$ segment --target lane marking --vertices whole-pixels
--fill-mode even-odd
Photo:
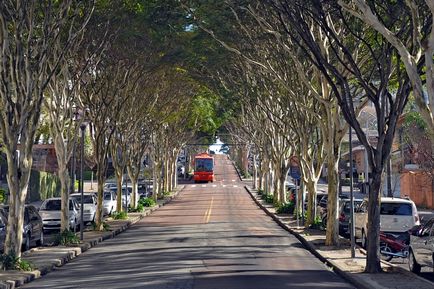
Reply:
[[[201,185],[203,188],[207,186],[205,185]]]
[[[217,187],[217,185],[212,185],[212,187]]]
[[[233,187],[239,187],[237,185],[233,185]]]
[[[196,187],[198,185],[192,185],[192,187]]]
[[[211,215],[212,210],[213,202],[214,197],[212,197],[210,206],[208,211],[208,215],[206,219],[206,223],[210,223],[209,222]]]
[[[235,182],[237,180],[232,180],[232,182]]]

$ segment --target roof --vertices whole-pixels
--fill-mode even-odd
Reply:
[[[404,203],[413,204],[413,201],[408,199],[400,198],[385,197],[381,197],[381,202],[396,203]]]

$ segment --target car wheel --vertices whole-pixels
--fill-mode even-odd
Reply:
[[[38,241],[37,242],[37,246],[43,246],[44,244],[44,234],[43,230],[41,230],[40,237]]]
[[[23,246],[23,251],[28,251],[30,248],[30,233],[27,233],[25,237],[23,238],[25,238]]]
[[[392,260],[393,256],[386,253],[393,253],[391,249],[387,244],[383,243],[381,243],[380,246],[380,255],[381,259],[385,261],[389,261]]]
[[[366,249],[367,247],[367,240],[366,235],[363,229],[362,231],[361,244],[362,248]]]
[[[421,270],[421,267],[417,262],[415,258],[414,254],[412,250],[409,251],[408,260],[409,270],[414,273],[419,274]]]

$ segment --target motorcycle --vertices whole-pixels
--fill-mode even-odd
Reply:
[[[405,234],[397,234],[380,232],[380,251],[382,260],[389,261],[394,257],[403,258],[407,258],[409,253],[408,248],[409,241],[409,237]]]

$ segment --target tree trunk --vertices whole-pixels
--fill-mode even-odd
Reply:
[[[117,188],[117,201],[116,210],[117,212],[121,212],[125,210],[123,209],[122,196],[122,180],[123,174],[117,170],[115,169],[116,178]]]
[[[5,241],[4,250],[7,254],[12,253],[21,258],[21,247],[23,236],[24,209],[30,175],[32,165],[31,142],[23,135],[21,139],[22,143],[19,156],[17,155],[16,144],[12,144],[11,146],[16,148],[12,151],[5,146],[8,166],[7,179],[10,197],[9,198],[9,207],[8,222],[6,230],[7,233]]]
[[[258,189],[258,169],[257,158],[255,154],[253,157],[253,189]]]
[[[305,182],[308,194],[307,215],[305,226],[308,227],[312,224],[313,224],[316,216],[315,215],[315,208],[316,192],[317,182],[316,178],[312,178],[314,179],[308,179],[306,183]]]
[[[60,190],[61,198],[61,233],[65,230],[69,230],[69,194],[70,182],[73,182],[70,179],[68,170],[67,165],[67,161],[69,157],[66,156],[66,152],[65,143],[62,135],[60,135],[54,132],[55,136],[54,137],[54,142],[58,167],[58,175],[60,182],[61,186]],[[75,184],[71,184],[72,186]]]
[[[96,220],[96,230],[101,231],[103,230],[103,194],[104,190],[105,174],[105,166],[101,164],[98,164],[97,169],[97,179],[98,183],[97,188],[97,204],[95,222]]]
[[[338,188],[339,184],[338,173],[338,167],[340,152],[340,144],[335,144],[335,145],[327,143],[326,145],[327,153],[327,161],[328,183],[328,202],[327,207],[328,213],[327,218],[326,245],[329,246],[333,246],[338,245],[339,240],[338,219]]]
[[[377,273],[382,271],[380,263],[379,245],[380,239],[379,235],[380,229],[380,196],[382,180],[382,170],[379,171],[374,168],[372,172],[372,179],[371,188],[369,191],[368,205],[368,209],[367,240],[367,255],[365,271],[367,273]]]
[[[286,177],[285,169],[281,170],[279,184],[279,201],[284,204],[287,202],[286,193],[286,189],[285,185]]]

